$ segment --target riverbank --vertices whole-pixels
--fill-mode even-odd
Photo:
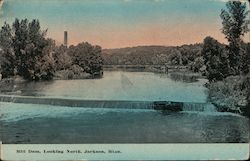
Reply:
[[[104,70],[111,71],[115,71],[119,70],[122,71],[139,72],[149,72],[158,73],[162,73],[177,72],[175,71],[181,72],[185,72],[190,71],[188,67],[189,66],[179,65],[146,65],[105,65],[103,66]]]
[[[67,69],[63,70],[56,71],[52,80],[48,80],[50,81],[55,80],[64,80],[81,79],[89,79],[102,78],[103,74],[103,71],[97,72],[96,72],[92,74],[86,72],[73,70]],[[18,83],[28,81],[23,79],[23,78],[17,75],[15,76],[14,76],[7,78],[0,79],[0,87],[4,85],[14,83]]]
[[[212,82],[206,85],[208,89],[208,100],[214,104],[217,108],[218,111],[225,112],[229,112],[236,113],[250,117],[248,100],[247,95],[248,90],[246,82],[247,77],[245,76],[230,76],[222,81]]]

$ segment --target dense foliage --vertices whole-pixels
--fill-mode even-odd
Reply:
[[[204,63],[206,66],[206,75],[209,80],[210,81],[214,81],[221,80],[227,77],[228,75],[228,71],[229,69],[227,52],[225,50],[223,45],[221,44],[216,40],[211,37],[208,37],[204,39],[204,43],[202,51],[202,54],[204,59]]]
[[[250,73],[248,73],[248,74],[245,81],[244,80],[245,85],[244,83],[245,87],[246,95],[247,102],[247,106],[245,112],[246,115],[250,117]]]
[[[72,60],[70,56],[68,54],[68,50],[66,46],[62,45],[61,45],[57,47],[56,46],[54,53],[53,52],[53,56],[55,63],[55,69],[58,71],[68,69],[70,68],[72,64]]]
[[[226,3],[226,10],[223,9],[221,13],[222,23],[223,26],[222,31],[228,41],[228,45],[224,47],[215,40],[209,37],[204,40],[203,52],[203,57],[205,61],[206,66],[206,70],[207,76],[210,81],[208,85],[209,91],[209,97],[210,101],[214,103],[217,107],[226,111],[232,111],[241,113],[250,116],[250,49],[250,44],[244,43],[242,38],[247,31],[247,26],[248,22],[246,18],[248,12],[246,8],[246,3],[238,1],[230,1]],[[215,57],[214,59],[211,57]]]
[[[68,48],[62,45],[60,46],[56,46],[55,41],[46,37],[46,30],[41,30],[40,24],[38,20],[33,20],[30,22],[26,19],[20,20],[16,19],[11,27],[9,24],[5,23],[2,27],[0,31],[0,41],[1,73],[3,78],[5,78],[13,76],[18,75],[22,77],[27,80],[49,80],[53,78],[56,72],[63,70],[69,71],[71,74],[70,78],[75,78],[74,74],[75,75],[84,75],[81,73],[88,73],[94,75],[100,75],[102,68],[103,61],[101,55],[101,46],[93,46],[88,43],[81,43],[75,46],[71,46]]]
[[[226,77],[232,75],[247,74],[249,71],[249,57],[250,59],[249,45],[243,42],[242,37],[247,31],[247,23],[248,25],[247,16],[246,4],[239,1],[230,1],[226,3],[226,9],[222,9],[220,16],[222,20],[222,32],[225,36],[228,41],[228,45],[223,46],[211,37],[207,37],[204,41],[203,49],[202,54],[205,61],[207,74],[209,80],[212,81],[221,80]]]
[[[11,28],[9,24],[5,23],[2,27],[0,31],[0,50],[1,62],[1,66],[2,72],[1,72],[3,77],[13,76],[14,75],[15,65],[15,56],[13,46],[12,47],[13,41],[13,37],[11,32],[12,32]]]
[[[53,62],[50,58],[50,54],[52,50],[51,45],[51,41],[45,38],[46,32],[41,30],[40,25],[38,20],[34,20],[30,22],[27,19],[21,20],[16,19],[11,28],[6,22],[0,32],[0,46],[3,59],[1,63],[1,68],[3,77],[7,77],[15,75],[19,75],[28,80],[52,79],[54,71]]]
[[[240,56],[239,69],[241,72],[241,73],[245,75],[249,73],[250,71],[250,43],[243,43],[242,41],[241,45],[240,54],[239,52]]]
[[[107,49],[103,50],[103,54],[104,62],[105,65],[166,65],[164,64],[171,65],[175,65],[177,66],[182,65],[189,66],[191,70],[192,69],[197,71],[200,70],[196,68],[201,68],[203,65],[203,61],[201,55],[202,44],[196,44],[194,45],[185,45],[176,47],[154,46],[141,46],[128,48],[114,49]]]
[[[75,46],[73,46],[73,45],[69,47],[68,52],[72,58],[72,63],[79,66],[83,69],[88,73],[93,74],[100,72],[102,70],[103,60],[101,56],[101,54],[102,50],[100,46],[93,46],[90,44],[86,42],[85,43],[81,43]]]

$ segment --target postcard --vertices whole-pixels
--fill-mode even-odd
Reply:
[[[0,160],[7,160],[245,160],[249,159],[250,77],[250,65],[249,0],[113,0],[0,0]]]

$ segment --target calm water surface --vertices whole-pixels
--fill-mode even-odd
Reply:
[[[0,139],[7,143],[204,143],[249,142],[249,119],[235,114],[217,112],[213,110],[197,111],[193,109],[176,113],[156,111],[148,109],[144,110],[132,109],[112,109],[90,108],[86,107],[80,108],[75,108],[44,105],[6,103],[0,102]],[[17,85],[13,91],[18,91],[18,95],[30,95],[38,97],[50,97],[86,99],[137,100],[162,100],[192,102],[207,102],[207,89],[203,86],[206,80],[201,79],[191,83],[186,83],[182,81],[175,81],[168,76],[150,73],[138,72],[124,72],[105,72],[104,79],[88,80],[74,80],[66,81],[61,80],[48,83],[38,83]]]
[[[11,87],[8,92],[20,95],[62,98],[87,99],[88,100],[128,100],[145,101],[149,100],[154,101],[167,101],[194,102],[198,102],[203,103],[207,102],[207,89],[203,85],[208,81],[204,79],[200,79],[191,83],[186,83],[182,81],[176,81],[172,79],[167,75],[156,74],[152,73],[144,72],[135,72],[113,71],[105,71],[103,79],[72,80],[57,80],[52,82],[26,83],[16,85]]]

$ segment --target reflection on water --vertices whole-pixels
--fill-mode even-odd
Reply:
[[[248,142],[249,133],[248,124],[248,119],[234,114],[213,112],[204,114],[204,112],[191,112],[169,113],[165,115],[158,111],[150,110],[103,109],[58,107],[54,106],[17,104],[7,103],[0,103],[1,120],[0,139],[8,143],[205,143],[244,142]]]
[[[187,83],[191,83],[199,81],[198,78],[199,80],[199,76],[194,74],[189,73],[189,74],[174,72],[169,74],[171,79],[175,81],[179,81]]]
[[[168,76],[162,77],[162,75],[158,74],[143,72],[133,72],[111,71],[105,71],[104,78],[100,79],[82,80],[58,80],[51,82],[25,83],[16,85],[15,91],[14,93],[12,89],[8,89],[13,92],[10,94],[37,96],[41,96],[61,98],[72,98],[94,100],[125,100],[148,101],[166,101],[189,102],[203,102],[203,103],[207,101],[207,96],[206,89],[203,85],[206,83],[206,79],[200,79],[196,82],[188,83],[181,81],[175,81]],[[5,90],[5,94],[7,93]]]

